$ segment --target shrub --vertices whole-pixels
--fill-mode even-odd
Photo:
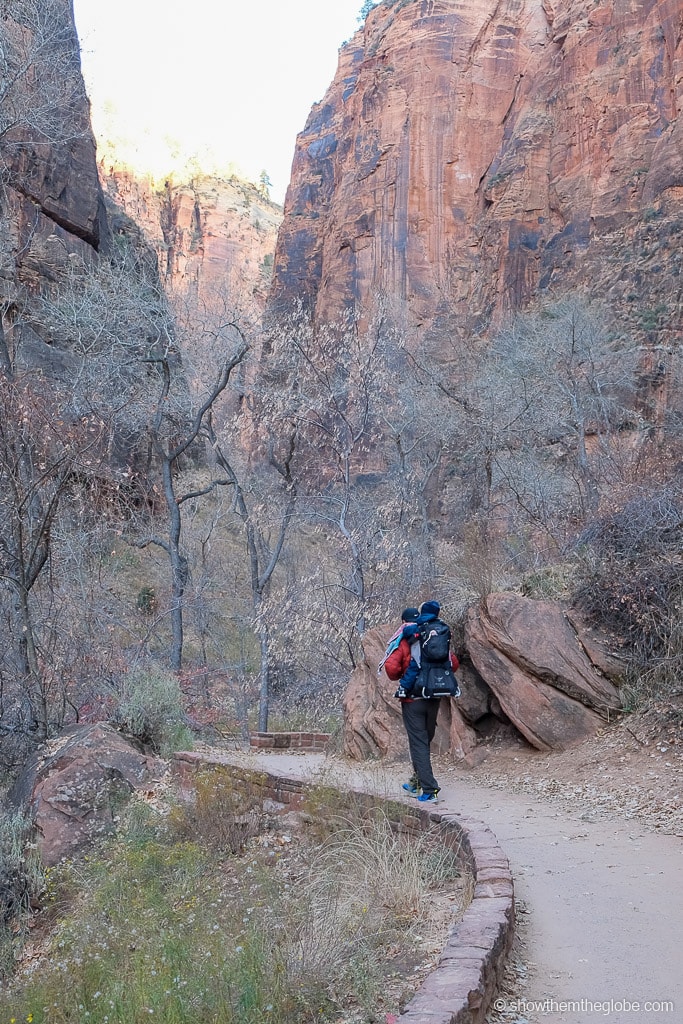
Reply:
[[[14,966],[15,942],[21,939],[27,927],[31,903],[44,889],[45,879],[37,850],[31,843],[33,832],[33,825],[22,813],[9,813],[0,819],[0,978],[9,974]]]
[[[200,842],[213,850],[235,854],[242,853],[247,842],[264,829],[264,817],[261,796],[253,787],[237,780],[226,769],[212,768],[199,772],[195,779],[195,796],[192,802],[175,808],[171,815],[171,825],[176,836]]]
[[[344,872],[343,882],[353,898],[380,909],[380,915],[390,915],[407,927],[421,928],[425,915],[425,893],[434,888],[438,888],[461,875],[456,854],[427,830],[416,836],[399,831],[385,815],[380,813],[375,817],[360,823],[347,821],[346,827],[335,832],[324,846],[314,868],[321,876],[339,874],[339,864],[346,863],[354,877],[351,881]]]
[[[547,566],[525,574],[522,580],[521,591],[523,595],[538,600],[565,600],[571,595],[572,589],[576,582],[577,565],[561,563]]]
[[[131,671],[123,680],[123,690],[119,705],[118,717],[120,722],[131,734],[163,755],[167,755],[176,750],[189,748],[192,743],[192,736],[185,723],[180,686],[177,677],[156,665]]]
[[[683,505],[676,491],[663,490],[635,498],[615,512],[601,518],[580,538],[585,547],[583,577],[574,594],[574,603],[592,622],[611,635],[626,657],[627,666],[623,695],[626,708],[634,709],[658,695],[678,692],[683,686],[683,558],[680,553],[683,536]]]

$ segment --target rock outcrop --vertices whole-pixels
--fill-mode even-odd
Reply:
[[[458,674],[463,694],[455,701],[442,700],[433,751],[450,754],[457,760],[472,764],[478,757],[475,747],[497,729],[514,727],[515,733],[539,750],[563,750],[594,734],[622,706],[614,678],[620,663],[605,650],[604,639],[559,603],[535,601],[512,593],[492,594],[468,613],[465,636],[466,652]],[[365,662],[353,671],[344,699],[344,752],[354,758],[407,756],[407,745],[398,702],[393,696],[397,685],[376,672],[392,628],[370,630],[364,640]]]
[[[620,307],[645,334],[657,319],[663,341],[679,329],[682,292],[680,240],[683,229],[683,127],[678,116],[683,102],[683,14],[679,0],[649,0],[639,4],[610,0],[528,0],[504,4],[491,0],[385,0],[369,13],[364,27],[341,49],[337,74],[323,100],[314,107],[298,140],[276,255],[272,301],[274,308],[304,297],[320,317],[333,316],[354,301],[364,305],[382,293],[402,301],[420,318],[448,317],[451,327],[478,330],[547,289],[581,286]]]
[[[53,276],[54,264],[70,252],[92,253],[107,246],[109,233],[96,162],[96,146],[90,123],[90,110],[81,75],[78,42],[71,3],[66,0],[46,0],[39,15],[40,5],[9,5],[3,16],[3,69],[13,77],[3,86],[0,117],[0,159],[3,167],[2,230],[0,244],[3,254],[1,275],[5,302],[11,305],[18,285],[36,290]]]
[[[157,253],[160,275],[169,296],[196,304],[215,305],[219,300],[229,309],[262,314],[270,286],[277,233],[282,219],[281,208],[269,200],[254,186],[235,179],[228,180],[201,176],[182,186],[167,180],[160,189],[151,181],[137,178],[124,168],[101,164],[100,171],[105,192],[142,230],[148,242]]]
[[[466,625],[465,643],[475,668],[496,697],[504,714],[533,747],[540,749],[565,749],[593,734],[621,704],[616,686],[594,665],[560,604],[536,601],[509,593],[489,595],[478,607],[470,609]]]
[[[53,865],[63,858],[72,855],[113,830],[118,812],[134,791],[146,789],[163,774],[162,763],[155,758],[147,755],[135,744],[103,722],[84,727],[73,727],[40,751],[22,772],[9,794],[10,803],[29,811],[36,825],[41,858],[46,865]]]

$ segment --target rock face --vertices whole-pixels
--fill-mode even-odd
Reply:
[[[167,181],[160,190],[150,181],[137,179],[127,170],[113,166],[99,165],[106,195],[141,227],[147,240],[157,253],[161,278],[170,297],[212,305],[220,295],[227,308],[262,313],[270,285],[277,232],[282,219],[282,209],[270,201],[253,186],[235,179],[227,180],[199,176],[189,184],[179,186]]]
[[[134,790],[143,789],[162,774],[161,763],[147,755],[105,723],[98,723],[85,727],[74,727],[50,744],[26,767],[9,794],[9,801],[17,806],[28,808],[37,826],[42,861],[47,865],[54,865],[62,858],[73,854],[114,829],[117,812]]]
[[[276,255],[272,303],[277,308],[304,296],[320,317],[333,315],[352,302],[367,303],[379,293],[403,300],[419,317],[448,316],[451,323],[469,331],[490,323],[546,289],[583,286],[606,299],[621,302],[641,327],[643,310],[661,308],[660,328],[678,330],[681,298],[680,239],[683,228],[683,127],[678,116],[683,100],[683,14],[679,0],[526,0],[502,4],[492,0],[385,0],[369,13],[364,27],[341,50],[336,77],[299,136]]]
[[[0,140],[4,184],[1,246],[4,251],[2,282],[5,296],[11,303],[17,284],[38,288],[43,280],[50,280],[55,259],[71,251],[98,251],[108,243],[108,228],[96,162],[96,147],[90,124],[90,111],[81,75],[77,37],[70,0],[46,0],[41,17],[35,17],[31,5],[9,7],[3,23],[3,59],[20,69],[14,80],[3,89]]]
[[[473,664],[495,695],[503,712],[532,746],[543,750],[568,748],[595,732],[609,715],[621,707],[616,686],[595,667],[561,606],[550,602],[539,602],[513,594],[490,594],[480,606],[470,610],[466,626],[465,643]]]

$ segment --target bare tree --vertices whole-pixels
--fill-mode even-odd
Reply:
[[[297,425],[290,422],[289,435],[281,460],[271,445],[267,464],[275,471],[275,485],[279,492],[280,501],[272,494],[264,501],[261,496],[256,496],[246,482],[253,473],[237,473],[234,459],[230,459],[218,441],[210,419],[206,431],[217,462],[233,492],[233,508],[242,523],[249,569],[249,579],[254,622],[258,637],[260,654],[258,727],[260,731],[267,731],[269,714],[271,662],[270,625],[266,604],[275,570],[282,554],[287,533],[292,522],[297,498],[298,483],[293,473],[297,439]],[[261,422],[261,430],[267,425]]]
[[[495,340],[489,352],[485,371],[508,407],[505,432],[500,435],[502,453],[497,463],[507,485],[522,506],[542,520],[558,510],[558,503],[571,503],[578,521],[594,515],[599,505],[601,490],[621,431],[631,429],[634,419],[632,411],[637,352],[629,338],[613,330],[604,312],[574,297],[520,317]],[[556,499],[551,498],[544,510],[544,492],[532,483],[542,470],[546,481],[557,480]]]
[[[170,664],[175,671],[179,671],[182,664],[184,635],[183,620],[185,591],[189,576],[189,563],[181,544],[183,520],[181,507],[188,501],[197,499],[214,491],[217,487],[235,484],[232,476],[212,479],[203,487],[178,494],[175,480],[179,461],[199,439],[202,432],[209,428],[211,412],[217,400],[227,386],[233,371],[242,361],[248,350],[248,344],[238,324],[233,322],[223,325],[225,332],[236,335],[237,343],[232,353],[225,358],[213,383],[201,398],[189,421],[183,424],[178,423],[170,398],[172,393],[173,366],[169,357],[165,356],[153,359],[161,372],[161,387],[151,425],[151,434],[161,479],[161,487],[167,511],[167,534],[164,538],[155,533],[135,543],[140,547],[153,544],[162,548],[168,554],[171,579],[171,596],[170,613],[172,633]],[[181,368],[176,365],[176,374]]]
[[[47,653],[55,649],[54,637],[63,626],[56,611],[45,613],[40,591],[57,593],[62,574],[54,543],[55,529],[69,518],[79,492],[96,480],[108,480],[113,488],[131,477],[135,460],[144,460],[143,430],[148,412],[149,358],[170,351],[170,324],[158,290],[130,253],[114,260],[66,258],[58,282],[38,296],[24,295],[15,304],[0,346],[0,398],[2,402],[0,437],[0,570],[9,602],[9,638],[3,662],[3,706],[0,713],[7,728],[31,731],[42,739],[62,721],[64,701]]]
[[[632,410],[637,350],[629,338],[614,329],[605,312],[574,296],[519,315],[489,343],[479,342],[462,349],[462,373],[443,386],[452,410],[448,444],[458,460],[464,496],[469,491],[469,508],[463,507],[463,520],[478,527],[477,551],[503,539],[519,524],[546,535],[553,548],[563,544],[597,508],[602,490],[612,479],[624,430],[629,430],[635,419]]]
[[[424,490],[441,450],[433,422],[420,417],[407,371],[408,365],[393,319],[380,303],[375,312],[362,316],[354,312],[337,324],[313,324],[301,311],[272,330],[264,372],[280,382],[279,396],[274,388],[272,431],[277,436],[278,422],[298,422],[298,449],[294,464],[299,486],[299,543],[316,550],[316,556],[292,583],[287,599],[291,634],[299,648],[309,643],[313,661],[320,660],[323,647],[330,662],[353,667],[362,655],[362,639],[368,626],[390,615],[407,590],[413,595],[430,575],[431,561],[425,535]]]
[[[300,430],[307,463],[307,484],[309,516],[328,529],[335,528],[346,550],[343,588],[355,608],[355,631],[360,640],[366,628],[367,581],[364,545],[367,523],[360,523],[356,482],[358,474],[369,469],[370,456],[378,437],[372,430],[375,425],[373,395],[380,370],[379,335],[361,332],[356,318],[350,316],[341,324],[315,326],[302,315],[283,332],[283,354],[292,360],[291,410],[301,424]],[[380,456],[376,468],[382,469]]]
[[[16,673],[21,681],[15,708],[9,716],[0,715],[0,728],[31,731],[40,739],[47,738],[52,727],[51,712],[50,673],[46,669],[32,592],[49,563],[51,552],[51,536],[61,502],[73,476],[91,466],[101,448],[104,423],[96,417],[74,416],[68,396],[55,389],[46,397],[40,386],[40,380],[24,373],[17,375],[0,374],[0,579],[11,595],[11,621],[5,653],[6,670]]]

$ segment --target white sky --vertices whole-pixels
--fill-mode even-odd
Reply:
[[[73,0],[81,45],[83,71],[92,104],[93,125],[102,149],[102,139],[110,139],[118,156],[137,169],[159,177],[195,158],[203,170],[239,173],[256,182],[264,169],[272,181],[271,198],[282,203],[288,183],[296,136],[302,130],[312,105],[321,99],[336,72],[339,46],[357,30],[361,0],[105,0]]]

